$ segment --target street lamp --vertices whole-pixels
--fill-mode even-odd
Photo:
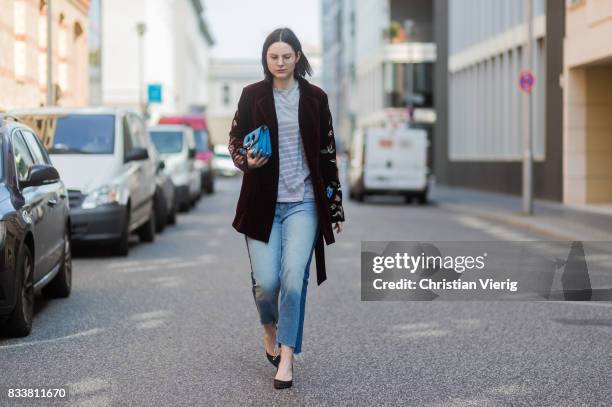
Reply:
[[[146,32],[146,23],[142,22],[138,22],[136,26],[136,30],[139,38],[139,103],[140,109],[144,116],[145,112],[146,114],[146,109],[144,99],[144,36]]]

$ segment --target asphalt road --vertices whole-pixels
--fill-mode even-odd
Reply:
[[[529,233],[444,210],[433,204],[425,207],[406,205],[392,198],[373,199],[362,204],[345,202],[346,226],[334,245],[326,247],[328,281],[317,287],[313,263],[308,293],[302,353],[294,366],[294,388],[278,392],[271,386],[275,371],[265,358],[261,331],[251,291],[248,259],[243,236],[231,228],[240,179],[220,180],[215,195],[204,197],[194,211],[179,217],[177,226],[168,229],[152,244],[134,244],[128,258],[113,258],[97,252],[83,254],[74,260],[74,287],[70,299],[38,302],[32,335],[22,339],[0,338],[0,387],[69,386],[69,400],[58,402],[23,400],[15,405],[121,406],[296,405],[498,406],[610,406],[612,402],[612,305],[599,303],[521,302],[360,302],[360,240],[517,240],[535,238]],[[0,405],[12,405],[4,398],[0,398]]]

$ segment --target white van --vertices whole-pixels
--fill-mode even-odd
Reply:
[[[151,157],[154,151],[147,135],[145,122],[139,114],[128,109],[110,108],[72,108],[50,107],[33,109],[15,110],[10,113],[36,129],[50,155],[53,164],[57,169],[68,190],[71,218],[71,240],[78,243],[110,243],[116,255],[127,255],[129,248],[129,233],[137,231],[142,241],[151,242],[155,237],[155,210],[153,198],[156,186],[156,165]]]
[[[349,175],[350,198],[362,201],[365,195],[380,194],[392,194],[403,195],[408,203],[415,197],[422,204],[427,202],[429,170],[427,164],[427,155],[428,143],[426,130],[421,129],[399,128],[394,129],[382,128],[369,128],[365,130],[358,130],[355,134],[351,148]]]

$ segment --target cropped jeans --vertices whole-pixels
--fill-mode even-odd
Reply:
[[[295,354],[300,354],[301,348],[306,296],[310,265],[319,228],[317,211],[314,199],[306,199],[299,202],[277,202],[272,228],[268,243],[245,236],[251,270],[252,290],[261,324],[277,323],[277,343],[293,347]]]

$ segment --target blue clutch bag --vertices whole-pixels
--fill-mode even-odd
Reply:
[[[241,153],[246,155],[246,154],[249,149],[253,150],[253,155],[257,156],[260,151],[262,156],[270,157],[272,153],[270,141],[270,134],[269,129],[266,125],[262,125],[256,129],[246,135],[243,141],[243,148],[241,149]]]

